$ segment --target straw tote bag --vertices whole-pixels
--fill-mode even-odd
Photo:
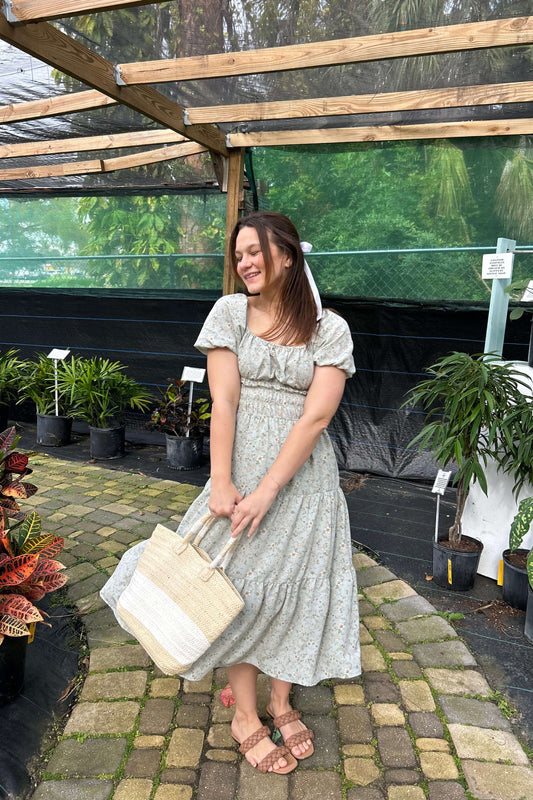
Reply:
[[[224,572],[238,540],[231,537],[213,560],[198,546],[215,518],[207,514],[195,524],[183,538],[161,524],[157,525],[140,558],[129,583],[118,599],[117,612],[119,619],[134,635],[158,667],[166,674],[180,674],[185,672],[210,646],[243,609],[244,601]]]

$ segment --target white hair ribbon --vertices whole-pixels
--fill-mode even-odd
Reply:
[[[323,315],[322,305],[318,289],[307,261],[304,258],[304,270],[310,286],[317,309],[317,321],[321,319]],[[310,243],[302,241],[300,244],[303,253],[307,253],[311,252],[313,246]]]

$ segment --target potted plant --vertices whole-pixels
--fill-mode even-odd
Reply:
[[[166,433],[166,449],[168,466],[174,469],[188,470],[197,468],[201,464],[204,432],[208,429],[210,415],[209,402],[206,398],[198,398],[194,402],[184,390],[185,382],[177,379],[169,379],[169,384],[161,394],[160,400],[157,406],[153,411],[147,427]]]
[[[0,353],[0,431],[7,427],[7,421],[9,406],[9,402],[17,398],[21,372],[25,362],[18,357],[18,350],[10,347],[7,351]]]
[[[528,589],[528,597],[526,609],[526,613],[524,633],[528,640],[533,643],[533,547],[529,553],[527,561]]]
[[[63,547],[64,539],[42,532],[41,518],[34,511],[25,516],[17,502],[18,498],[28,498],[37,491],[37,487],[22,480],[33,471],[28,466],[28,456],[14,450],[18,440],[14,426],[0,434],[0,706],[17,696],[23,685],[26,647],[31,626],[44,621],[44,611],[39,611],[35,604],[46,594],[64,585],[68,577],[59,572],[65,567],[55,559]]]
[[[125,427],[123,423],[123,412],[128,408],[145,411],[149,408],[152,395],[148,390],[136,381],[124,374],[125,366],[117,361],[113,362],[106,358],[98,357],[87,359],[73,357],[64,367],[59,383],[59,391],[64,391],[71,406],[73,417],[88,421],[90,436],[90,456],[96,459],[110,459],[122,457],[125,451]]]
[[[417,444],[420,450],[429,446],[440,469],[455,463],[456,469],[452,482],[457,488],[455,517],[446,537],[433,543],[433,578],[438,585],[455,590],[469,590],[473,585],[483,544],[479,541],[462,533],[462,517],[471,482],[478,482],[483,492],[487,495],[487,482],[484,470],[489,458],[495,459],[502,469],[514,473],[515,488],[521,486],[531,473],[531,464],[514,459],[508,448],[509,443],[516,442],[521,437],[518,422],[522,414],[531,414],[531,405],[519,388],[523,383],[518,372],[491,354],[471,355],[454,351],[425,370],[432,376],[413,387],[407,404],[421,403],[427,413],[424,426],[409,445]]]
[[[70,413],[70,405],[65,391],[57,391],[57,414],[56,410],[56,400],[55,369],[54,362],[44,353],[38,353],[36,357],[25,362],[21,375],[21,386],[19,402],[27,399],[33,401],[36,408],[37,426],[36,439],[38,444],[44,446],[63,446],[70,442],[72,426],[72,417]],[[59,361],[57,368],[58,385],[65,368],[65,361]]]
[[[517,512],[512,522],[509,535],[509,548],[503,552],[503,581],[502,596],[505,601],[514,607],[525,611],[528,600],[528,577],[527,564],[530,550],[519,548],[525,536],[528,532],[533,521],[533,497],[525,497],[520,501]]]

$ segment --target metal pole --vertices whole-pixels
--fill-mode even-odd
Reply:
[[[493,279],[484,350],[485,353],[495,353],[500,356],[502,355],[506,324],[506,319],[509,301],[509,294],[505,292],[505,288],[511,283],[511,278]],[[514,252],[516,245],[516,240],[502,238],[498,238],[497,242],[496,253],[501,253]]]
[[[188,413],[187,424],[186,437],[188,438],[190,434],[190,430],[189,427],[192,411],[193,391],[194,387],[194,383],[192,380],[190,383],[189,395],[188,406]]]
[[[58,360],[54,358],[54,363],[55,385],[55,410],[56,416],[59,416],[58,395]]]

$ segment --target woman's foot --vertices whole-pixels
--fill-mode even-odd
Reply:
[[[286,774],[291,771],[297,766],[297,762],[286,747],[277,747],[270,738],[270,731],[267,727],[262,725],[258,717],[255,721],[246,719],[237,719],[237,714],[233,720],[231,726],[232,737],[242,746],[238,749],[244,754],[246,759],[253,767],[257,767],[261,772],[272,772],[280,774]]]
[[[300,720],[300,715],[298,711],[292,709],[288,703],[276,703],[273,699],[267,709],[267,713],[274,718],[274,725],[279,730],[284,743],[287,746],[294,757],[301,760],[311,756],[314,751],[314,747],[312,741],[314,737],[313,731],[307,728]]]

